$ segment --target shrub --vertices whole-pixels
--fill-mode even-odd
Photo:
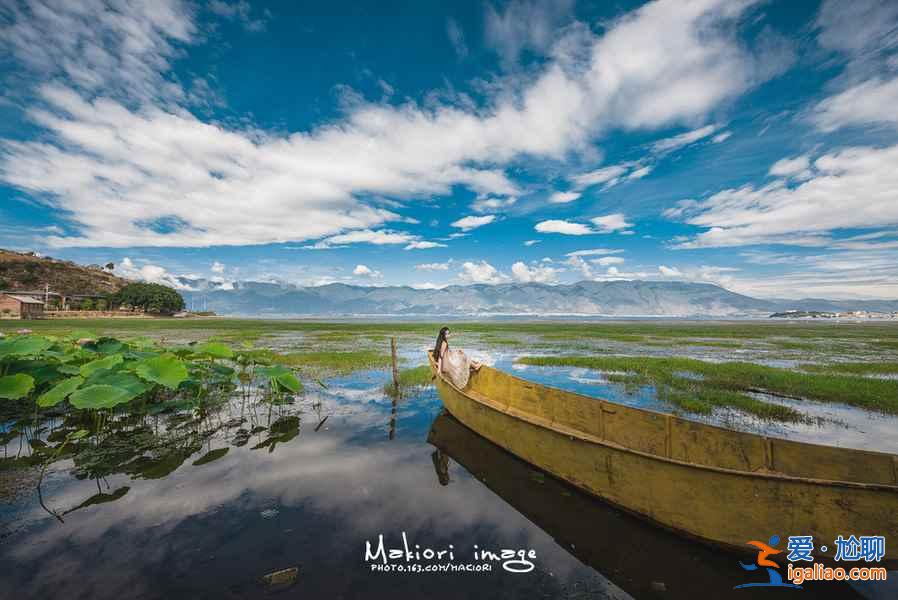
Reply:
[[[152,283],[133,283],[127,285],[109,298],[113,305],[123,305],[141,309],[153,314],[170,314],[182,310],[185,306],[183,298],[176,290],[163,285]]]

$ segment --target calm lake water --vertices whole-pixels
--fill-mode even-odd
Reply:
[[[44,476],[40,499],[35,491],[41,468],[14,457],[30,454],[21,437],[7,443],[0,480],[0,596],[6,598],[78,599],[133,598],[623,598],[769,597],[731,588],[748,580],[736,561],[750,558],[727,555],[649,525],[581,493],[495,447],[446,415],[433,387],[416,389],[395,402],[382,391],[388,372],[378,369],[327,380],[327,390],[307,383],[307,391],[288,404],[271,406],[238,397],[208,414],[177,410],[158,414],[121,414],[107,425],[103,452],[82,451],[54,463]],[[491,572],[375,572],[365,557],[367,541],[375,547],[382,534],[388,547],[401,547],[403,532],[413,550],[452,550],[456,564],[491,564]],[[592,373],[527,368],[519,376],[607,396],[617,394]],[[895,585],[858,588],[832,583],[805,588],[815,598],[895,598]],[[498,561],[474,559],[474,549],[534,551],[532,571],[512,573]],[[37,439],[47,439],[78,426],[62,417],[38,426]],[[612,399],[651,406],[654,398],[648,393]],[[296,568],[282,583],[265,583],[265,574]],[[485,356],[504,369],[512,369],[511,355]],[[406,354],[420,362],[418,349]]]

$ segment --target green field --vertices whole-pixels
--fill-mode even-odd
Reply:
[[[879,412],[898,413],[898,323],[778,322],[644,322],[488,322],[452,323],[453,343],[464,348],[513,354],[519,362],[532,365],[579,367],[606,373],[608,380],[625,387],[653,386],[659,398],[686,413],[709,414],[717,407],[727,407],[764,419],[799,422],[805,418],[799,409],[763,400],[758,394],[771,394],[783,398],[845,404]],[[81,330],[97,335],[131,339],[146,337],[171,346],[202,341],[224,341],[238,348],[256,347],[268,353],[271,361],[297,370],[302,375],[316,377],[346,374],[365,369],[387,368],[390,363],[390,337],[395,337],[404,353],[415,356],[430,345],[441,324],[418,322],[338,322],[233,319],[141,319],[0,321],[0,331],[13,332],[24,326],[39,334],[62,335]],[[423,384],[426,377],[424,370],[403,370],[402,386]],[[424,362],[422,353],[404,369]]]

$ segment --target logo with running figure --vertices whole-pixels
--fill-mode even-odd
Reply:
[[[735,586],[734,589],[754,587],[784,587],[801,589],[802,586],[784,582],[778,570],[779,565],[767,557],[783,552],[775,547],[780,541],[779,536],[773,535],[769,540],[769,544],[754,540],[746,542],[747,544],[758,549],[756,564],[751,564],[739,563],[742,568],[747,571],[755,571],[765,567],[768,577],[768,581],[747,583]]]

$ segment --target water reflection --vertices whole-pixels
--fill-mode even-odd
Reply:
[[[387,372],[374,370],[328,380],[325,388],[311,384],[305,393],[276,404],[237,394],[221,405],[119,413],[100,426],[79,416],[63,415],[35,424],[30,416],[17,426],[7,421],[2,431],[22,430],[23,435],[4,435],[5,459],[0,460],[0,590],[20,598],[268,598],[272,590],[262,577],[279,571],[297,574],[281,597],[336,598],[570,598],[682,597],[709,591],[722,598],[742,574],[732,557],[723,557],[610,508],[533,469],[441,414],[442,406],[432,386],[395,398],[384,393]],[[394,544],[402,533],[431,547],[455,546],[461,555],[479,547],[535,549],[535,571],[517,576],[500,570],[485,574],[373,574],[364,561],[365,542],[383,534]],[[35,492],[42,460],[71,432],[84,426],[98,434],[65,450],[48,468],[40,489],[47,506],[65,521],[61,523],[42,509]],[[832,587],[848,598],[851,590]]]

